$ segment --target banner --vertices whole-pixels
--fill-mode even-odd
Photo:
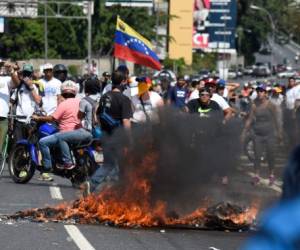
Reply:
[[[235,41],[237,14],[237,4],[236,0],[194,0],[193,31],[193,49],[200,49],[206,51],[215,49],[230,50],[235,50]]]

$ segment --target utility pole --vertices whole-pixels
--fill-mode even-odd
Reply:
[[[88,1],[88,14],[87,12],[88,18],[87,16],[88,22],[88,68],[90,71],[91,67],[92,45],[92,2],[90,1]]]
[[[48,58],[48,20],[47,15],[48,17],[47,4],[47,0],[45,0],[44,7],[44,47],[45,45],[44,52],[44,59],[45,63],[47,62]]]

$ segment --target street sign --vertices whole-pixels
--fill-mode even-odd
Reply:
[[[0,16],[7,17],[27,17],[34,18],[38,16],[38,0],[1,0],[0,3]]]
[[[0,17],[0,33],[4,33],[4,18],[2,17]]]
[[[147,7],[152,8],[153,6],[153,0],[106,0],[105,5],[105,6],[109,7],[115,5],[120,5],[126,7]]]

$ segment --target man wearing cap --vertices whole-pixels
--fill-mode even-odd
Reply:
[[[60,91],[62,83],[58,79],[54,78],[53,73],[53,65],[48,63],[43,66],[43,68],[44,78],[40,80],[41,92],[43,107],[44,111],[49,115],[53,113],[56,109],[58,104],[58,99],[61,93]]]
[[[157,93],[153,91],[150,91],[151,85],[152,87],[152,82],[150,78],[146,77],[143,77],[139,78],[135,78],[138,83],[138,95],[134,96],[133,96],[131,100],[134,107],[134,111],[132,121],[134,123],[142,123],[148,121],[152,121],[156,119],[155,114],[155,110],[159,109],[158,108],[163,106],[164,104],[162,97]]]
[[[129,78],[129,70],[127,66],[125,65],[119,65],[116,71],[120,72],[121,73],[126,76],[127,82],[128,83],[123,86],[123,94],[128,97],[131,98],[131,91],[129,86],[128,85],[130,81]],[[102,95],[103,95],[112,90],[112,83],[111,81],[103,88]]]
[[[218,83],[215,81],[210,81],[206,83],[206,86],[209,87],[210,90],[212,94],[212,96],[211,100],[215,101],[220,107],[223,111],[224,115],[224,121],[228,121],[232,116],[232,110],[229,105],[228,103],[223,96],[217,93],[217,91],[224,90],[225,86],[225,82],[221,81],[222,82]]]
[[[14,82],[17,87],[14,93],[11,97],[16,107],[16,115],[19,116],[29,117],[33,114],[35,110],[41,103],[41,98],[38,93],[38,91],[32,79],[33,71],[33,66],[29,64],[24,64],[21,72],[19,72],[18,77],[13,78]],[[26,135],[25,126],[26,118],[17,118],[14,125],[14,132],[15,140],[25,139]]]
[[[102,74],[101,85],[101,93],[109,83],[110,85],[111,83],[111,74],[109,72],[105,72]]]
[[[221,118],[222,120],[222,113],[221,109],[217,103],[215,101],[211,100],[211,94],[209,88],[204,88],[199,91],[199,98],[189,101],[186,107],[188,112],[194,114],[199,114],[199,117],[203,118],[207,118],[215,116]]]
[[[244,130],[242,134],[242,139],[244,139],[248,130],[249,131],[252,127],[254,138],[254,149],[255,157],[254,164],[255,174],[253,177],[252,184],[255,185],[259,184],[260,180],[260,170],[261,160],[264,150],[266,153],[266,157],[268,162],[269,172],[269,185],[273,185],[275,180],[274,171],[275,159],[274,150],[274,146],[276,142],[276,135],[280,141],[282,138],[282,133],[278,120],[275,106],[268,100],[267,93],[267,87],[265,84],[259,83],[257,89],[257,97],[254,101],[251,110],[250,114],[246,122]]]

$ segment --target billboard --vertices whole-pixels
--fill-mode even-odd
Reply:
[[[193,49],[200,49],[208,52],[209,51],[220,49],[224,52],[229,52],[235,50],[235,35],[236,31],[237,11],[237,0],[194,0],[193,27]]]
[[[126,7],[147,7],[152,8],[153,6],[153,0],[106,0],[105,5],[105,6],[109,7],[115,5],[120,5]]]
[[[1,1],[0,2],[0,16],[9,17],[28,17],[32,18],[37,17],[38,13],[38,0],[3,0]]]

